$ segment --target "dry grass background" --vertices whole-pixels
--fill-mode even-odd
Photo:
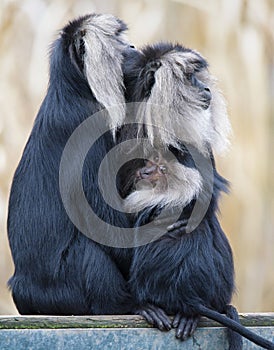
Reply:
[[[72,17],[91,12],[112,13],[120,17],[129,24],[129,36],[136,46],[159,40],[177,41],[198,50],[208,58],[212,70],[218,77],[227,100],[234,131],[231,151],[223,158],[218,160],[219,169],[232,183],[232,194],[222,200],[222,223],[234,249],[237,278],[238,293],[234,301],[241,311],[274,311],[274,164],[273,160],[274,140],[274,0],[130,0],[19,0],[15,1],[1,0],[0,7],[0,185],[0,314],[17,313],[6,286],[6,281],[12,273],[13,267],[6,235],[7,200],[12,176],[31,128],[35,116],[46,90],[47,82],[47,55],[49,44],[55,37],[58,30]]]

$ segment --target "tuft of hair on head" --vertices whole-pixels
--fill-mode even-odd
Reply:
[[[90,14],[71,21],[61,32],[61,37],[68,48],[71,59],[75,66],[83,72],[93,94],[96,99],[104,108],[108,109],[110,116],[109,127],[116,128],[121,125],[125,117],[125,103],[122,66],[123,58],[123,52],[130,45],[124,32],[127,30],[126,24],[121,20],[112,15],[106,14]]]
[[[207,61],[197,52],[177,44],[161,43],[142,48],[142,53],[132,70],[137,75],[133,78],[136,80],[134,98],[135,102],[146,102],[140,104],[136,113],[137,119],[140,124],[146,124],[148,137],[152,144],[157,140],[164,144],[180,147],[180,142],[187,142],[198,148],[202,152],[206,154],[211,147],[218,155],[228,148],[231,129],[227,113],[225,101],[217,87],[216,80],[209,72]],[[201,98],[201,92],[196,86],[191,84],[190,80],[192,75],[202,85],[207,86],[211,93],[211,101],[208,107],[204,108],[204,102]]]

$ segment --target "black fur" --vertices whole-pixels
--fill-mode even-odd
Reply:
[[[132,312],[133,302],[127,286],[127,282],[114,260],[118,260],[121,265],[128,260],[128,255],[124,250],[104,248],[81,233],[71,222],[64,209],[59,190],[59,168],[61,156],[68,139],[77,126],[87,118],[102,108],[95,99],[80,66],[76,66],[82,59],[77,48],[81,39],[79,28],[85,17],[70,23],[64,30],[60,38],[56,40],[52,48],[50,63],[50,78],[48,90],[34,124],[32,131],[13,179],[9,202],[8,231],[10,245],[15,266],[15,273],[8,282],[16,305],[20,314],[80,315],[89,314],[120,314]],[[97,172],[102,159],[106,152],[114,146],[112,134],[108,133],[101,137],[87,155],[83,172],[83,187],[88,200],[94,210],[100,214],[106,222],[111,222],[123,226],[128,226],[126,216],[109,208],[102,199],[97,184]],[[123,274],[128,274],[129,263],[125,263]]]
[[[167,233],[158,240],[135,249],[134,255],[130,272],[129,286],[139,305],[145,306],[140,312],[149,322],[155,324],[161,329],[163,318],[158,316],[156,311],[156,317],[147,312],[146,304],[155,305],[167,313],[176,315],[173,325],[177,330],[176,334],[178,338],[184,339],[192,334],[196,328],[199,315],[204,315],[221,323],[230,328],[228,336],[230,350],[240,350],[242,346],[242,338],[235,331],[246,337],[250,340],[267,349],[274,349],[274,344],[249,331],[239,324],[238,314],[236,309],[230,305],[233,293],[235,288],[233,258],[231,248],[217,218],[218,200],[221,191],[227,191],[227,181],[219,175],[216,169],[213,155],[211,154],[214,180],[213,185],[213,193],[209,192],[208,183],[210,174],[201,172],[203,180],[203,190],[201,195],[190,203],[186,208],[182,208],[182,213],[180,220],[187,222],[196,201],[204,201],[212,195],[208,209],[203,219],[195,230],[186,234],[183,227]],[[124,62],[125,82],[128,100],[138,102],[146,101],[154,84],[154,74],[161,65],[160,59],[163,54],[173,50],[183,51],[188,50],[180,45],[162,44],[146,47],[137,58],[129,55]],[[148,222],[155,217],[155,208],[150,207],[143,211],[136,219],[136,227],[140,226]],[[178,149],[172,149],[180,163],[189,166],[186,158],[179,156],[186,153]],[[196,64],[198,70],[208,67],[202,57]],[[122,132],[121,139],[126,137],[122,135],[129,135],[133,132],[125,128]],[[131,176],[134,171],[127,171],[121,177]],[[128,189],[133,189],[128,184]],[[132,163],[133,167],[137,165]]]
[[[178,324],[173,323],[180,331],[183,321],[181,315],[188,318],[186,324],[191,320],[191,331],[186,331],[186,337],[195,329],[197,315],[204,314],[230,326],[229,319],[212,315],[210,308],[225,313],[234,288],[233,265],[231,249],[216,217],[217,199],[220,191],[225,189],[226,181],[218,175],[215,168],[214,190],[209,210],[197,229],[193,233],[169,232],[157,241],[135,249],[120,249],[103,246],[86,237],[71,222],[64,208],[59,191],[59,166],[63,150],[72,132],[87,118],[102,108],[94,97],[83,71],[83,60],[84,48],[81,40],[84,34],[79,28],[84,18],[70,23],[63,31],[62,35],[53,45],[50,66],[50,79],[48,91],[36,119],[21,160],[14,176],[9,202],[8,231],[10,245],[15,266],[14,274],[9,281],[15,303],[21,314],[75,315],[141,313],[161,329],[170,329],[170,322],[164,312],[179,313]],[[87,155],[82,175],[84,192],[91,206],[104,221],[127,228],[130,224],[126,215],[107,206],[102,197],[98,188],[98,168],[104,156],[114,145],[112,134],[107,132],[96,143]],[[127,78],[129,70],[125,69],[129,95],[134,96],[134,87],[139,75]],[[145,210],[139,217],[139,223],[151,220],[151,210]],[[187,208],[183,208],[182,217],[188,218],[194,201]],[[134,58],[127,54],[128,63],[134,62]],[[147,86],[151,87],[151,77],[149,77]],[[231,345],[230,349],[236,350],[236,345]],[[131,71],[138,73],[138,66]],[[147,87],[142,90],[145,97]],[[177,336],[183,338],[177,331]]]

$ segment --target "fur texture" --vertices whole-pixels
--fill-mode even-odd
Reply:
[[[132,212],[137,212],[149,207],[156,207],[168,209],[176,207],[184,207],[197,197],[202,187],[202,179],[197,169],[192,167],[192,162],[187,163],[186,158],[191,156],[186,152],[184,155],[185,158],[184,165],[180,164],[174,155],[174,157],[168,161],[165,161],[162,155],[157,155],[164,160],[162,163],[167,167],[167,173],[165,177],[166,182],[165,189],[159,181],[154,187],[144,181],[144,180],[137,184],[136,188],[130,192],[124,201],[125,210]],[[132,184],[123,184],[121,188],[132,188]],[[131,176],[124,176],[124,180],[131,179]],[[131,169],[135,169],[133,166]]]
[[[126,27],[120,20],[108,15],[89,15],[71,22],[62,31],[59,38],[53,43],[50,61],[50,79],[47,93],[35,121],[34,126],[13,179],[9,202],[8,229],[9,242],[15,267],[15,271],[9,282],[15,304],[21,314],[77,315],[82,314],[125,313],[132,312],[133,304],[123,272],[127,274],[126,267],[122,273],[115,261],[119,256],[119,263],[126,265],[128,258],[125,252],[118,249],[106,253],[105,248],[83,235],[73,224],[67,215],[62,202],[59,190],[59,166],[63,150],[71,134],[81,123],[104,107],[123,102],[121,61],[125,50],[131,49],[129,43],[125,42],[123,34]],[[123,227],[128,225],[126,216],[109,208],[102,198],[98,186],[97,174],[101,161],[114,144],[113,138],[110,132],[101,137],[88,153],[82,175],[84,192],[94,211],[105,221]],[[122,104],[119,114],[105,119],[106,126],[117,126],[123,118],[124,105]],[[77,195],[72,188],[68,188],[72,201],[77,200]]]
[[[155,315],[151,314],[151,309],[147,305],[155,305],[167,313],[176,315],[173,323],[177,337],[183,340],[192,335],[196,327],[199,315],[204,315],[218,321],[231,328],[229,332],[229,350],[242,350],[242,338],[235,331],[267,349],[273,349],[273,344],[257,336],[240,325],[236,310],[229,305],[235,288],[233,258],[231,248],[217,218],[218,202],[221,191],[227,191],[227,181],[219,175],[216,169],[212,149],[219,153],[228,143],[227,136],[230,130],[224,103],[214,84],[214,80],[207,71],[207,63],[198,53],[178,45],[160,44],[146,47],[137,58],[127,57],[124,63],[125,81],[128,101],[136,102],[134,113],[138,125],[121,128],[121,140],[131,136],[146,138],[156,150],[163,149],[173,151],[178,161],[170,167],[175,173],[169,176],[170,181],[168,187],[176,189],[182,201],[180,221],[185,224],[192,220],[195,224],[193,230],[187,231],[184,226],[174,226],[157,240],[135,249],[130,272],[129,285],[134,297],[142,307],[140,312],[150,323],[156,324],[160,329],[164,319],[161,312]],[[135,216],[137,233],[142,227],[157,217],[163,208],[168,207],[172,209],[176,196],[170,201],[170,190],[161,191],[158,202],[154,187],[144,190],[143,202],[147,206]],[[137,188],[127,184],[128,194],[123,193],[126,202],[131,201],[131,207],[140,205],[140,194]],[[198,164],[192,159],[192,167],[199,176],[199,181],[193,177],[190,183],[191,174],[187,160],[198,154]],[[194,211],[197,204],[206,209],[203,216],[196,220]],[[120,176],[132,182],[131,172],[123,172]],[[199,165],[207,163],[210,158],[212,171]],[[132,162],[132,173],[137,172],[136,163]],[[189,183],[193,193],[189,191]],[[183,174],[188,176],[188,182]],[[178,175],[179,181],[174,180]],[[220,314],[225,313],[226,317]]]
[[[126,83],[129,101],[146,102],[145,104],[136,105],[136,119],[141,124],[145,123],[148,137],[152,144],[172,145],[176,148],[181,140],[194,145],[203,152],[207,152],[209,145],[215,152],[219,153],[225,150],[229,143],[230,125],[227,115],[225,103],[216,85],[216,81],[208,71],[208,65],[204,58],[197,52],[183,47],[184,46],[161,43],[145,47],[141,52],[138,60],[129,58],[124,62],[124,69],[126,73]],[[211,91],[212,100],[208,108],[204,108],[203,90],[191,82],[193,77]]]
[[[214,166],[214,189],[206,215],[195,231],[184,235],[179,231],[168,232],[157,241],[135,249],[120,249],[103,246],[84,236],[70,220],[64,208],[59,190],[59,166],[64,148],[71,134],[81,123],[104,107],[121,104],[118,114],[110,114],[104,121],[107,127],[119,127],[124,117],[121,72],[120,66],[124,55],[132,63],[136,54],[121,34],[126,26],[112,16],[99,15],[89,15],[74,21],[64,28],[60,36],[53,45],[50,66],[50,80],[47,94],[38,113],[34,126],[13,179],[9,202],[8,233],[15,269],[9,283],[16,306],[21,314],[77,315],[137,313],[141,310],[151,314],[156,325],[160,328],[170,329],[170,321],[163,310],[193,318],[212,309],[225,313],[234,288],[232,254],[228,242],[219,225],[216,215],[218,194],[226,188],[226,181],[218,175]],[[89,204],[101,219],[119,227],[128,227],[131,223],[126,215],[109,207],[104,201],[98,187],[98,173],[101,161],[114,145],[113,133],[107,132],[98,139],[87,155],[82,173],[82,185]],[[206,174],[199,172],[203,186],[198,196],[182,209],[182,218],[188,219],[195,202],[205,200],[207,185]],[[146,207],[138,217],[137,226],[150,221],[153,208]],[[73,186],[67,189],[73,203],[78,198]],[[173,145],[172,141],[164,133],[160,135],[160,141]],[[204,135],[197,143],[199,153],[204,151]],[[137,90],[128,88],[128,93],[134,95]],[[183,159],[179,159],[180,164],[186,166]],[[122,132],[125,128],[118,128],[118,134]],[[84,215],[79,207],[79,216]],[[71,159],[72,169],[75,162]]]
[[[125,114],[123,76],[122,67],[124,45],[129,45],[127,41],[123,30],[126,26],[114,17],[110,15],[101,16],[95,15],[93,17],[89,17],[83,25],[84,34],[83,38],[84,42],[85,52],[83,59],[84,63],[84,71],[88,82],[97,101],[101,103],[103,107],[108,108],[116,105],[115,114],[110,116],[110,127],[115,128],[120,125],[124,119]]]

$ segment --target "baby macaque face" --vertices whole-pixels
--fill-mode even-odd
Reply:
[[[159,205],[162,207],[166,206],[167,207],[184,206],[190,202],[199,192],[201,188],[202,180],[200,175],[197,169],[188,166],[180,163],[177,159],[168,152],[163,155],[159,152],[154,152],[146,159],[143,164],[137,167],[131,179],[130,193],[124,198],[124,204],[126,209],[135,212],[143,209],[147,207],[153,207]],[[187,154],[185,160],[187,161]]]
[[[167,179],[168,173],[168,165],[165,159],[159,154],[154,154],[151,158],[147,160],[145,166],[141,168],[136,171],[135,186],[136,190],[140,190],[146,188],[154,188],[158,187],[162,191],[166,191],[168,183]]]

